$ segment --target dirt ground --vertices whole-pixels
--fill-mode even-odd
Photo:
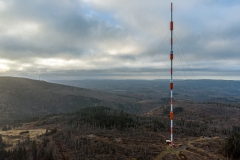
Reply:
[[[219,137],[207,138],[199,137],[193,138],[185,139],[181,142],[183,143],[176,143],[174,148],[172,148],[168,145],[166,143],[165,150],[158,155],[155,159],[156,160],[165,160],[169,159],[174,160],[206,160],[210,159],[215,160],[223,160],[225,159],[222,155],[217,153],[217,149],[215,152],[211,152],[210,150],[206,150],[203,146],[207,143],[212,143],[217,141],[221,141],[221,138]],[[198,148],[197,146],[193,144],[198,144],[199,146]]]

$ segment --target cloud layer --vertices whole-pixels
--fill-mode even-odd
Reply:
[[[106,78],[129,79],[134,78],[145,79],[168,78],[170,62],[169,60],[170,40],[169,28],[170,14],[170,2],[166,0],[161,1],[157,0],[146,1],[142,0],[134,0],[130,1],[124,0],[53,0],[49,1],[45,0],[27,0],[23,2],[15,0],[0,1],[0,71],[1,75],[20,76],[35,78],[40,76],[44,79],[69,79]],[[222,79],[239,79],[240,65],[240,58],[239,54],[240,46],[240,14],[238,14],[240,7],[240,2],[236,1],[211,1],[203,0],[189,1],[185,0],[179,1],[173,1],[174,39],[174,72],[175,78],[188,79],[199,78]]]

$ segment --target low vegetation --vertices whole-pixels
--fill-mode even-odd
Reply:
[[[223,148],[224,155],[230,159],[235,160],[236,160],[240,159],[240,132],[233,132],[227,139]]]

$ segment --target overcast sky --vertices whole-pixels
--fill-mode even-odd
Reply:
[[[170,1],[164,0],[46,0],[0,0],[0,76],[11,76],[26,77],[36,79],[40,78],[47,80],[76,79],[170,79],[170,61],[169,57],[170,47],[170,32],[169,28],[170,16]],[[181,79],[227,79],[240,80],[240,0],[196,0],[192,1],[186,0],[172,0],[173,4],[174,38],[174,79]]]

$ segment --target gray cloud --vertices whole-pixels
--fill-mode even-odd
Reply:
[[[101,78],[105,77],[127,79],[141,75],[139,78],[168,78],[170,64],[169,60],[170,40],[169,30],[170,12],[170,3],[166,0],[162,1],[154,0],[150,2],[141,0],[126,1],[128,0],[117,0],[113,1],[107,0],[69,0],[54,0],[50,1],[44,0],[30,0],[24,1],[11,0],[0,2],[0,64],[0,71],[2,75],[23,76],[35,78],[41,75],[47,79],[54,79],[67,77],[75,79],[83,77]],[[174,23],[174,60],[175,74],[180,78],[184,75],[184,71],[188,72],[187,75],[192,79],[191,71],[195,73],[196,77],[221,78],[223,76],[236,79],[236,72],[240,71],[239,63],[240,59],[239,53],[240,47],[239,43],[240,39],[240,16],[238,13],[240,6],[240,2],[236,1],[202,1],[199,0],[190,2],[186,0],[180,1],[175,0],[173,17]],[[162,42],[167,35],[167,37],[163,43]]]

